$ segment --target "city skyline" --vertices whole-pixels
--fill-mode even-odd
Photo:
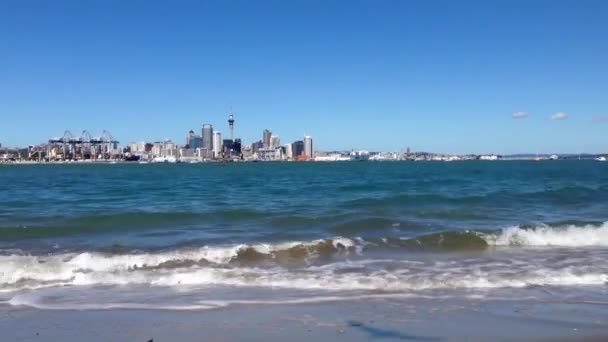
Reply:
[[[574,153],[603,153],[607,152],[608,106],[603,98],[608,91],[608,47],[603,42],[608,29],[604,22],[608,4],[601,1],[570,2],[564,1],[514,1],[500,5],[476,1],[396,2],[295,2],[263,1],[255,4],[242,1],[231,3],[213,2],[180,4],[159,3],[147,5],[61,2],[62,6],[28,6],[17,2],[0,4],[0,50],[4,59],[0,69],[0,142],[5,146],[25,146],[44,142],[67,131],[111,132],[122,143],[168,139],[181,143],[186,132],[208,122],[229,138],[226,116],[233,105],[238,122],[235,134],[245,142],[258,141],[261,129],[279,133],[282,141],[293,141],[311,133],[319,150],[359,150],[397,151],[409,147],[416,151],[459,154]]]

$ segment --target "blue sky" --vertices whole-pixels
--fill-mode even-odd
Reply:
[[[170,138],[183,144],[186,132],[208,122],[225,134],[230,104],[236,113],[236,133],[247,142],[260,138],[265,127],[280,135],[282,142],[294,141],[306,133],[312,135],[320,149],[347,149],[398,150],[408,146],[415,150],[456,153],[581,152],[608,152],[608,1],[333,1],[299,0],[281,1],[60,1],[1,0],[0,6],[0,143],[13,146],[44,142],[68,129],[77,134],[85,128],[97,136],[105,128],[122,142]],[[564,120],[550,120],[557,113],[567,113]]]

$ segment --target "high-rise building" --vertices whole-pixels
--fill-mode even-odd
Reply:
[[[240,156],[242,152],[242,143],[241,139],[234,139],[234,140],[232,148],[236,156]]]
[[[221,132],[217,131],[216,130],[213,134],[213,157],[217,159],[221,157],[222,151],[222,141]]]
[[[289,159],[293,158],[293,155],[292,144],[286,144],[285,146],[284,144],[285,157]]]
[[[213,150],[213,128],[211,124],[204,124],[202,128],[202,144],[201,148],[207,151],[207,156],[205,157],[210,157],[211,154]]]
[[[201,136],[195,134],[193,130],[190,130],[187,136],[186,137],[186,144],[187,148],[194,149],[200,148],[201,146]]]
[[[189,148],[191,141],[193,138],[195,134],[193,130],[190,130],[187,135],[186,138],[186,144]]]
[[[271,143],[271,140],[272,132],[271,132],[267,129],[266,128],[263,132],[263,138],[262,142],[263,142],[265,148],[266,148],[270,147]]]
[[[190,144],[190,148],[192,149],[196,149],[201,147],[202,145],[202,140],[201,136],[197,135],[195,135],[192,139]]]
[[[307,157],[305,158],[311,159],[314,157],[313,140],[311,136],[305,136],[304,139],[304,155]]]
[[[262,141],[258,141],[253,143],[252,142],[251,148],[253,153],[254,153],[263,148],[264,148],[263,143]]]
[[[145,152],[145,147],[146,143],[144,142],[135,142],[130,144],[130,152],[133,153],[141,153]]]
[[[223,150],[226,156],[232,157],[241,155],[241,139],[237,139],[233,140],[229,139],[224,139],[223,142]]]
[[[303,155],[304,153],[304,142],[302,141],[297,141],[293,143],[292,144],[292,156],[293,158],[297,158]]]
[[[212,150],[213,148],[213,128],[211,124],[204,124],[202,128],[202,136],[201,134],[202,140],[202,148],[207,148],[208,150]]]
[[[277,148],[280,146],[280,140],[279,136],[275,135],[271,135],[270,140],[270,142],[269,147],[272,148],[276,149]]]

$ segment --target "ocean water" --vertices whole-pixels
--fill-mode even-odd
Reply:
[[[460,297],[480,299],[605,302],[608,290],[608,164],[590,161],[500,162],[400,162],[290,163],[70,165],[0,166],[0,305],[33,307],[43,309],[93,309],[116,308],[207,309],[240,304],[254,305],[357,300],[363,298]]]

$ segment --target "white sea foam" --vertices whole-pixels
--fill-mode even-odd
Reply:
[[[601,285],[608,282],[608,265],[605,261],[608,254],[605,249],[578,250],[576,255],[557,249],[529,254],[506,254],[501,257],[489,258],[483,255],[476,257],[407,260],[407,256],[381,259],[368,258],[364,255],[348,255],[346,251],[357,251],[365,243],[357,239],[335,238],[306,243],[294,242],[271,244],[206,247],[194,249],[181,249],[165,252],[116,255],[89,252],[39,256],[20,255],[0,256],[0,291],[9,291],[61,286],[129,285],[144,285],[182,289],[219,286],[249,287],[328,291],[387,291],[402,292],[432,289],[451,289],[524,287],[532,285]],[[559,228],[539,227],[535,229],[510,228],[495,236],[486,238],[492,244],[500,246],[608,246],[608,224],[600,227],[567,227]],[[311,256],[320,242],[328,244],[347,257],[319,264],[302,264],[297,267],[282,267],[278,264],[266,264],[255,267],[228,263],[239,256],[239,252],[253,248],[257,252],[273,258],[273,253],[299,246],[312,249]]]
[[[26,259],[26,263],[2,263],[0,280],[5,288],[18,289],[65,285],[79,286],[90,285],[147,285],[177,288],[192,286],[226,286],[335,291],[360,290],[400,291],[434,289],[521,287],[532,285],[600,285],[608,282],[608,266],[599,259],[590,258],[585,261],[591,265],[582,264],[585,260],[572,264],[543,264],[542,260],[495,263],[481,259],[450,263],[442,262],[429,262],[421,264],[363,260],[359,262],[340,262],[322,266],[291,269],[280,267],[261,268],[249,267],[210,267],[197,265],[179,268],[140,269],[127,267],[132,261],[124,264],[107,257],[92,254],[86,258],[88,264],[84,266],[80,255],[62,262],[59,257],[38,260]],[[71,262],[74,258],[80,262]]]
[[[16,284],[20,282],[27,282],[42,286],[49,283],[62,284],[94,284],[93,277],[106,278],[115,278],[116,283],[123,284],[135,280],[140,276],[136,271],[143,268],[155,268],[171,262],[189,262],[193,263],[208,262],[218,264],[227,264],[236,258],[241,251],[251,248],[257,252],[273,257],[275,252],[283,251],[298,246],[310,249],[311,258],[315,256],[314,246],[327,240],[318,240],[311,242],[287,242],[274,245],[268,244],[204,247],[195,249],[182,249],[166,252],[117,255],[110,255],[94,252],[74,253],[45,256],[17,255],[0,256],[0,290],[3,286]],[[354,242],[347,238],[338,237],[327,241],[339,251],[347,251],[355,246]],[[123,282],[120,277],[113,276],[122,273],[129,275]]]
[[[370,299],[404,299],[408,298],[433,299],[446,299],[451,297],[445,296],[404,293],[370,293],[362,295],[309,296],[298,298],[268,299],[256,299],[258,300],[244,299],[204,300],[195,300],[192,304],[146,303],[140,303],[129,301],[120,301],[120,298],[111,303],[85,302],[79,301],[57,302],[58,293],[49,294],[52,300],[49,300],[49,295],[45,293],[28,293],[15,296],[5,304],[16,306],[27,306],[39,309],[66,310],[100,310],[123,309],[181,310],[185,311],[217,309],[235,305],[275,305],[298,304],[307,304]]]
[[[517,227],[511,227],[503,230],[500,234],[494,235],[485,235],[484,237],[490,245],[503,246],[527,246],[550,247],[577,247],[600,246],[608,246],[608,221],[599,227],[590,225],[582,226],[576,226],[572,225],[561,227],[554,227],[544,226],[528,229]]]

